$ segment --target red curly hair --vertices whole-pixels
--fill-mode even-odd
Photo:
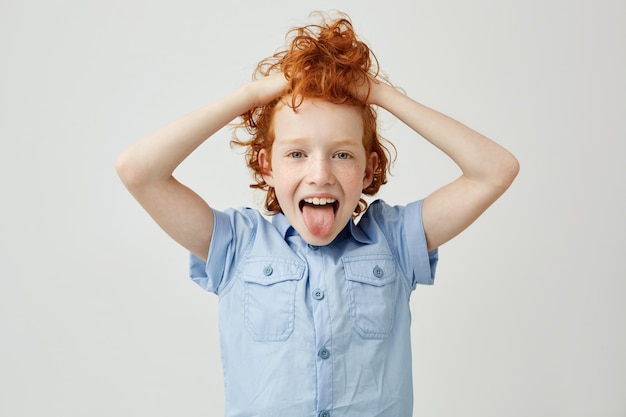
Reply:
[[[291,29],[287,34],[288,48],[261,61],[254,72],[253,78],[259,78],[282,72],[288,82],[283,95],[291,98],[288,105],[296,110],[304,99],[320,99],[336,104],[346,104],[359,106],[363,120],[363,144],[367,153],[375,152],[378,156],[378,164],[371,184],[363,190],[363,194],[371,196],[377,193],[381,186],[386,183],[391,160],[395,157],[395,149],[392,144],[380,136],[377,131],[377,114],[374,108],[352,94],[355,88],[367,85],[369,91],[370,81],[379,76],[378,60],[366,44],[358,39],[350,20],[344,13],[337,18],[329,21],[320,13],[316,13],[321,17],[321,22]],[[275,214],[281,211],[274,189],[264,181],[261,167],[258,161],[259,152],[265,148],[270,156],[274,139],[273,118],[279,104],[283,98],[279,98],[264,106],[252,109],[242,115],[237,127],[246,129],[251,136],[249,140],[232,139],[231,145],[246,147],[246,161],[254,176],[255,182],[250,187],[266,191],[265,208],[268,214]],[[362,197],[354,212],[355,217],[362,213],[368,206]],[[384,143],[389,144],[394,151],[393,155]]]

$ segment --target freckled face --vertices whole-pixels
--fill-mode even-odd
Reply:
[[[309,244],[325,245],[331,242],[347,224],[358,204],[363,189],[371,183],[379,159],[374,152],[367,154],[363,144],[363,121],[359,108],[348,105],[340,105],[318,100],[305,100],[295,113],[288,105],[277,110],[273,120],[275,136],[271,156],[263,149],[258,157],[266,183],[275,189],[277,199],[283,212],[291,224]]]

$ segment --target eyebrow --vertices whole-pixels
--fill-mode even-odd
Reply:
[[[337,139],[332,139],[332,146],[345,146],[359,144],[363,144],[362,139],[358,140],[351,138],[341,138]],[[280,139],[280,143],[287,146],[292,145],[297,145],[301,143],[305,143],[309,141],[309,139],[301,137],[297,137],[293,138],[284,138]]]

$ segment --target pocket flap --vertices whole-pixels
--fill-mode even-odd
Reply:
[[[247,260],[243,268],[243,272],[242,276],[244,281],[264,285],[271,285],[278,282],[293,280],[300,280],[304,274],[305,266],[303,262],[296,262],[292,260],[272,257],[257,257]]]
[[[375,286],[381,286],[386,285],[394,281],[396,277],[396,263],[394,259],[391,255],[361,255],[363,256],[344,257],[343,261],[346,277],[349,281],[355,281]]]

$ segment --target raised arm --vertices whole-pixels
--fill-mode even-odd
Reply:
[[[281,94],[285,84],[284,77],[280,74],[261,79],[241,87],[232,93],[219,100],[179,118],[148,135],[127,149],[116,160],[116,170],[125,186],[162,229],[176,241],[201,259],[206,260],[213,229],[213,213],[208,204],[194,192],[176,180],[172,174],[177,166],[209,137],[237,117],[250,109],[267,103]]]
[[[449,117],[419,103],[392,87],[382,83],[373,83],[368,101],[384,108],[446,154],[460,167],[462,174],[459,178],[437,190],[426,198],[423,205],[423,221],[429,250],[436,248],[451,239],[465,229],[505,192],[516,176],[519,170],[518,161],[509,151],[477,132]]]

